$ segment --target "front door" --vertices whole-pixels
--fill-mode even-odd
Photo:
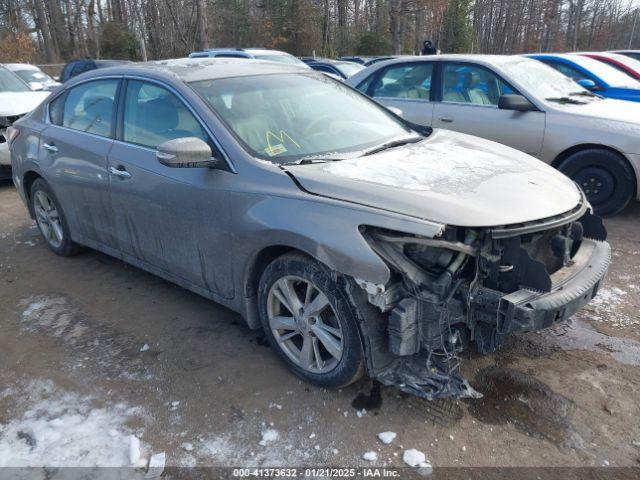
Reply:
[[[127,80],[125,89],[122,118],[122,130],[109,155],[110,191],[120,249],[125,258],[154,268],[226,298],[232,298],[234,293],[231,272],[230,211],[225,186],[231,173],[222,169],[196,168],[171,168],[160,164],[156,158],[156,147],[165,141],[183,137],[198,137],[212,144],[211,139],[188,107],[172,92],[158,84],[135,80]]]
[[[519,93],[493,72],[483,67],[471,64],[447,62],[443,65],[440,97],[441,101],[435,104],[433,115],[433,126],[469,134],[495,141],[535,156],[539,155],[542,147],[545,125],[545,113],[538,111],[520,112],[498,109],[499,95]]]
[[[115,127],[115,101],[120,79],[104,79],[79,84],[52,101],[49,107],[49,125],[41,134],[39,157],[40,167],[47,171],[47,177],[67,216],[75,240],[91,245],[94,241],[104,247],[117,248],[108,188],[107,157],[114,142],[112,138]]]
[[[419,125],[430,126],[432,122],[433,106],[431,99],[432,78],[434,67],[434,62],[409,62],[400,64],[394,64],[385,68],[372,80],[372,84],[367,86],[367,94],[386,107],[393,107],[403,118]]]

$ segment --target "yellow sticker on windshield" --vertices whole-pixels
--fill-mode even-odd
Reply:
[[[285,140],[287,140],[294,145],[299,149],[301,148],[299,144],[285,131],[281,130],[278,135],[277,135],[270,131],[265,131],[265,137],[267,144],[266,152],[271,156],[275,156],[287,151],[287,149],[284,145]],[[278,144],[272,145],[272,140],[281,141]]]
[[[268,152],[270,156],[275,156],[286,152],[287,150],[283,144],[278,144],[276,145],[269,145],[267,148]]]

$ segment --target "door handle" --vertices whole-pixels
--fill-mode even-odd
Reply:
[[[446,123],[453,123],[453,118],[451,117],[441,117],[440,120],[441,122]]]
[[[109,167],[108,172],[109,170],[109,173],[120,178],[125,179],[131,178],[131,174],[124,169],[122,166],[117,168],[113,167]]]
[[[56,153],[58,152],[58,148],[54,145],[52,144],[44,143],[43,146],[44,149],[51,153]]]

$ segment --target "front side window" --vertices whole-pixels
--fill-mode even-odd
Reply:
[[[433,63],[415,63],[395,65],[386,68],[384,71],[376,80],[372,90],[372,97],[379,97],[429,100],[433,70]]]
[[[363,151],[384,143],[418,136],[378,104],[339,82],[323,75],[282,73],[276,74],[217,79],[194,82],[190,84],[222,119],[251,154],[280,164],[305,159],[314,160],[351,158],[363,155]]]
[[[185,137],[197,137],[208,143],[208,136],[199,123],[183,102],[167,89],[151,83],[139,81],[129,81],[125,99],[123,133],[123,141],[151,148],[155,148],[162,143],[170,140]]]
[[[489,105],[497,106],[501,95],[514,93],[513,89],[492,72],[484,68],[472,65],[460,64],[445,64],[443,71],[442,102],[463,103],[478,105]]]
[[[62,113],[62,119],[56,111],[56,100],[50,105],[51,120],[55,123],[76,130],[106,137],[110,137],[114,118],[114,103],[119,80],[115,79],[107,79],[84,83],[70,89],[66,96]]]

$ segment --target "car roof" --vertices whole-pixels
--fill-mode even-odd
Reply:
[[[436,55],[418,56],[413,55],[390,57],[389,59],[380,61],[375,64],[376,68],[386,65],[391,65],[399,63],[416,62],[439,61],[469,62],[486,65],[501,65],[524,61],[528,58],[518,55],[496,55],[474,54],[440,54]]]
[[[286,52],[277,50],[261,48],[234,48],[231,47],[227,48],[213,48],[200,51],[195,51],[190,54],[205,54],[209,53],[220,54],[233,54],[240,55],[244,54],[248,56],[255,55],[283,55],[281,54],[290,55]]]
[[[265,74],[290,73],[307,73],[311,71],[305,67],[259,60],[232,58],[214,58],[184,58],[126,64],[88,72],[73,78],[80,78],[84,79],[109,75],[144,75],[159,78],[173,77],[187,83],[204,80]]]
[[[7,63],[2,65],[6,67],[6,68],[13,71],[20,70],[35,70],[40,71],[39,67],[38,67],[34,65],[22,63]]]

